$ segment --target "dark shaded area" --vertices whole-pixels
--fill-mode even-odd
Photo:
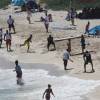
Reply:
[[[96,8],[83,8],[82,12],[80,12],[77,16],[78,18],[83,19],[100,19],[100,8],[98,7],[94,7]]]
[[[11,0],[0,0],[0,8],[4,8],[6,6],[10,4]]]
[[[66,10],[67,8],[67,11],[70,7],[74,8],[79,9],[81,9],[85,7],[99,7],[100,5],[100,0],[40,0],[41,3],[45,3],[49,6],[47,7],[54,10],[62,10],[60,9]],[[71,6],[70,6],[70,5],[71,5]]]

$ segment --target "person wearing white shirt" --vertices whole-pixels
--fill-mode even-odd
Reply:
[[[9,30],[10,33],[11,31],[11,27],[13,30],[15,34],[15,32],[14,19],[10,16],[12,15],[9,15],[9,19],[7,21],[8,26]]]
[[[64,66],[64,70],[67,70],[68,59],[69,60],[72,62],[74,62],[70,59],[70,55],[67,48],[66,50],[63,54],[63,58]]]
[[[45,29],[46,27],[46,31],[48,34],[49,23],[49,19],[47,15],[46,16],[44,21]]]
[[[9,31],[7,29],[6,32],[4,36],[4,39],[6,42],[7,51],[11,51],[11,39],[12,41],[11,33],[7,32]]]

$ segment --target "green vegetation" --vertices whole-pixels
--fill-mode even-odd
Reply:
[[[100,7],[100,0],[39,0],[41,4],[42,3],[46,3],[50,9],[57,10],[63,10],[68,9],[70,5],[70,1],[72,1],[71,5],[72,3],[72,7],[77,8],[75,9],[80,9],[86,7]],[[0,8],[2,8],[8,5],[11,1],[12,0],[0,0]]]
[[[2,8],[6,6],[10,3],[11,0],[0,0],[0,8]]]
[[[62,10],[67,9],[68,9],[70,4],[70,0],[44,0],[40,0],[40,3],[46,3],[47,4],[49,8],[56,10],[64,9]],[[71,4],[73,5],[71,6],[77,9],[80,9],[86,7],[100,7],[100,0],[71,0],[73,2]]]

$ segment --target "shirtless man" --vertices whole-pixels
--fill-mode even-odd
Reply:
[[[84,52],[83,56],[84,62],[84,73],[86,73],[86,66],[89,62],[91,64],[92,70],[91,71],[92,73],[95,72],[95,71],[93,67],[93,63],[90,52],[89,51],[85,51],[87,52]]]
[[[47,39],[48,43],[47,44],[47,48],[49,52],[49,48],[51,44],[53,45],[55,50],[56,50],[55,42],[54,41],[52,36],[50,34],[49,37]]]
[[[44,100],[44,95],[46,100],[50,100],[50,95],[51,93],[54,97],[54,94],[51,88],[51,85],[49,84],[48,83],[48,87],[43,94],[43,98]]]

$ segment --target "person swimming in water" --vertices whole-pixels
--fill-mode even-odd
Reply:
[[[50,84],[48,84],[48,87],[43,94],[43,98],[44,100],[44,95],[46,100],[50,100],[50,94],[51,94],[55,97]]]

